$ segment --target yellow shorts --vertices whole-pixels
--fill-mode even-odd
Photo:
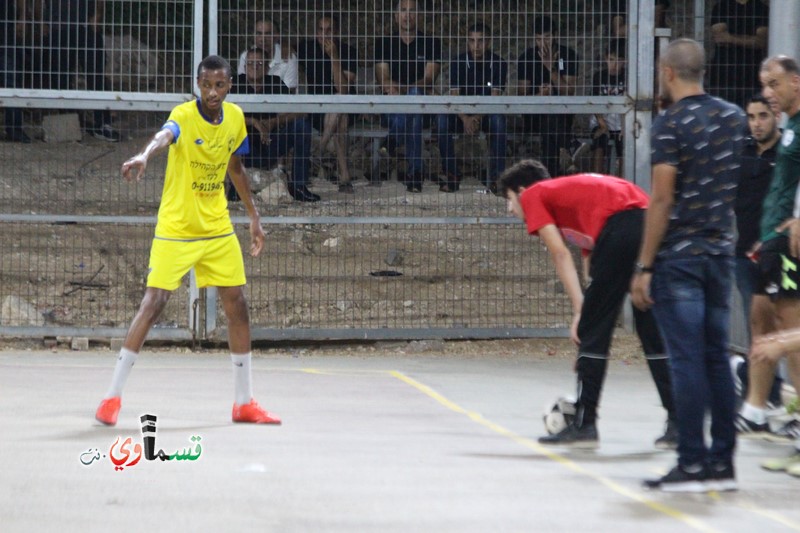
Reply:
[[[147,280],[147,286],[172,291],[179,287],[182,279],[193,266],[195,269],[197,284],[199,288],[211,286],[220,287],[244,286],[246,281],[242,251],[235,233],[225,236],[187,241],[154,238],[151,247]]]

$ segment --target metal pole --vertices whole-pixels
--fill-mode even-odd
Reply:
[[[768,45],[769,55],[784,54],[800,60],[800,3],[796,0],[771,0],[770,5],[769,38]]]

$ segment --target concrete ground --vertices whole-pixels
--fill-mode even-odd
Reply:
[[[146,353],[141,356],[127,385],[117,428],[102,427],[92,416],[109,380],[115,357],[108,352],[0,352],[0,531],[281,531],[470,532],[505,531],[593,531],[624,532],[701,531],[800,531],[800,479],[759,469],[760,458],[788,454],[789,446],[741,440],[736,463],[741,491],[726,494],[672,495],[641,490],[641,479],[661,475],[674,464],[674,453],[654,450],[652,443],[662,430],[664,417],[644,363],[611,362],[600,420],[601,447],[595,452],[540,447],[535,440],[543,431],[541,416],[544,404],[573,389],[572,360],[541,357],[355,356],[350,354],[263,356],[254,359],[254,393],[262,405],[284,417],[280,427],[231,424],[232,380],[229,357],[223,353],[205,354]],[[158,415],[156,448],[170,454],[187,452],[197,460],[135,461],[142,439],[140,414]],[[115,470],[112,456],[121,461],[122,470]]]

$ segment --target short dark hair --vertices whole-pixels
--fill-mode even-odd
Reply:
[[[788,75],[800,75],[800,67],[795,59],[785,55],[779,55],[766,58],[761,65],[761,70],[765,69],[772,64],[776,64],[782,68]]]
[[[485,23],[481,22],[476,22],[468,27],[467,32],[468,34],[474,32],[481,33],[485,36],[488,36],[490,33],[490,29]]]
[[[231,76],[232,70],[230,63],[222,57],[215,55],[210,55],[203,59],[198,66],[197,74],[198,78],[203,70],[217,70],[224,69],[229,77]]]
[[[627,42],[625,38],[615,38],[610,40],[607,48],[606,55],[615,55],[619,59],[625,59],[627,55]]]
[[[338,31],[340,26],[339,25],[339,17],[335,14],[324,14],[319,17],[317,21],[318,22],[323,19],[329,19],[331,22],[331,26],[333,30]]]
[[[517,192],[539,181],[551,179],[547,169],[539,160],[533,159],[527,159],[519,162],[504,171],[498,180],[497,185],[499,195],[503,197],[507,197],[509,191]]]
[[[750,104],[759,103],[764,105],[768,108],[771,108],[769,101],[762,94],[758,93],[751,96],[747,101],[745,108]]]
[[[552,18],[548,16],[537,16],[534,22],[534,34],[537,35],[545,33],[552,33],[554,29],[554,24]]]

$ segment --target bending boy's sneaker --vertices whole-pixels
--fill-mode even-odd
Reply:
[[[794,450],[793,454],[784,458],[769,459],[762,462],[761,467],[767,471],[776,472],[785,472],[790,468],[794,469],[798,465],[800,465],[800,450]]]
[[[702,465],[692,465],[688,467],[684,467],[677,465],[667,474],[661,478],[644,481],[644,487],[653,490],[660,490],[664,492],[676,492],[699,493],[708,491],[706,468]]]
[[[585,424],[579,427],[572,423],[558,433],[541,437],[537,440],[540,444],[549,445],[564,445],[579,448],[593,449],[597,447],[599,438],[595,424]]]
[[[766,422],[761,424],[755,422],[745,417],[740,413],[736,415],[735,422],[736,433],[743,437],[762,437],[770,432],[769,426]]]
[[[92,133],[94,137],[109,142],[119,142],[121,138],[120,134],[109,124],[103,124],[102,126],[93,130]]]
[[[668,420],[665,429],[665,433],[660,437],[656,439],[654,444],[657,449],[668,450],[673,450],[677,449],[678,443],[678,432],[677,423],[672,420]]]
[[[709,465],[707,472],[707,485],[709,489],[722,492],[733,491],[738,491],[738,484],[736,480],[734,466],[729,463],[717,463]]]
[[[268,412],[261,408],[255,400],[251,399],[250,403],[246,404],[234,404],[232,412],[232,421],[239,423],[274,424],[281,425],[281,420],[277,415]]]
[[[105,425],[114,426],[117,422],[118,414],[121,407],[121,397],[113,397],[109,398],[103,399],[97,409],[95,419]]]

